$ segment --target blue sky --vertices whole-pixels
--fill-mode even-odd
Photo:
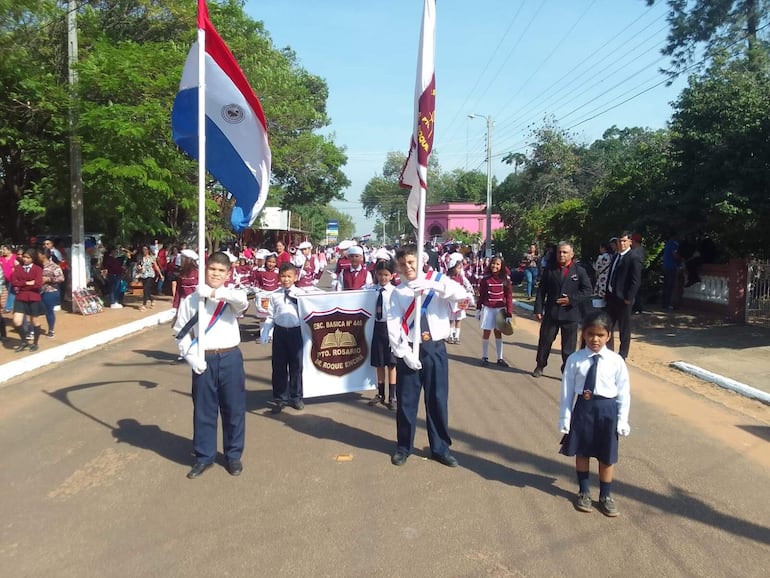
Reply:
[[[433,148],[443,171],[458,168],[486,171],[486,123],[483,118],[469,119],[471,112],[492,117],[493,174],[501,180],[513,170],[499,161],[507,152],[525,152],[531,130],[550,118],[584,142],[592,142],[612,125],[663,128],[670,117],[671,105],[686,84],[682,78],[668,88],[659,69],[669,62],[660,53],[668,31],[663,1],[648,9],[645,0],[438,0],[436,11],[436,125]],[[336,145],[345,147],[349,161],[344,170],[353,184],[345,191],[346,201],[333,204],[354,219],[358,236],[371,232],[375,221],[365,219],[358,199],[367,182],[381,171],[388,151],[407,152],[412,130],[417,51],[423,0],[247,0],[246,11],[254,19],[263,21],[277,48],[292,47],[304,69],[325,79],[329,87],[328,112]]]

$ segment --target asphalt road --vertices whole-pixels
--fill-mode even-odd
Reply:
[[[0,390],[0,513],[0,567],[4,576],[423,576],[427,577],[526,576],[768,576],[770,571],[770,418],[763,410],[750,415],[639,370],[632,369],[631,437],[622,440],[614,492],[622,515],[615,519],[575,511],[571,503],[576,487],[573,461],[558,454],[556,356],[542,379],[530,378],[537,325],[524,319],[505,347],[511,369],[479,368],[480,344],[476,324],[465,323],[462,346],[451,346],[450,424],[460,468],[450,469],[427,459],[425,428],[418,429],[415,454],[399,469],[389,463],[395,432],[394,413],[366,406],[369,393],[309,400],[304,411],[285,410],[279,417],[269,414],[269,347],[245,342],[248,397],[247,436],[243,475],[233,479],[220,464],[193,481],[184,478],[191,462],[191,406],[188,368],[171,363],[176,355],[168,326],[158,327],[20,378]],[[592,465],[592,494],[598,495],[595,461]]]

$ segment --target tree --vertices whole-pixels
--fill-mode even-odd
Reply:
[[[183,156],[170,139],[169,114],[189,47],[195,39],[195,4],[184,0],[96,0],[81,7],[79,15],[80,56],[77,107],[83,155],[83,183],[86,228],[98,228],[120,239],[160,235],[177,236],[194,229],[197,201],[196,164]],[[66,122],[68,110],[65,12],[56,0],[0,1],[0,86],[7,98],[0,114],[0,202],[5,209],[0,216],[1,234],[18,240],[34,232],[67,230],[69,221],[69,169]],[[338,197],[349,182],[341,169],[347,161],[343,150],[334,144],[333,136],[317,133],[330,123],[325,109],[328,90],[325,81],[300,67],[291,49],[276,50],[263,24],[247,17],[239,0],[208,4],[212,18],[261,98],[267,116],[273,156],[272,199],[293,210],[305,204],[325,204]],[[222,227],[232,204],[211,182],[207,218],[209,233],[218,237],[227,233]]]
[[[683,225],[682,233],[708,235],[719,244],[726,255],[744,256],[752,252],[766,258],[770,253],[770,178],[768,163],[770,156],[770,72],[749,71],[741,62],[717,63],[702,78],[691,77],[690,82],[677,101],[671,125],[674,166],[671,177],[676,204],[666,208],[675,211]]]
[[[66,88],[61,82],[65,63],[63,38],[59,33],[63,28],[58,19],[61,13],[55,2],[43,0],[27,0],[20,2],[3,2],[0,7],[0,89],[4,97],[0,112],[0,201],[4,209],[0,213],[0,237],[20,240],[29,236],[34,225],[42,221],[46,211],[45,199],[53,191],[68,190],[66,178],[62,178],[60,167],[66,167],[66,117],[67,95]],[[40,66],[44,62],[52,65]]]
[[[350,216],[328,205],[305,205],[294,209],[292,215],[294,224],[298,227],[310,233],[311,241],[314,245],[326,245],[326,228],[328,221],[333,220],[338,221],[339,229],[339,240],[352,238],[355,227],[353,220]]]
[[[552,242],[563,237],[563,227],[549,224],[549,219],[555,219],[560,212],[555,208],[566,202],[584,198],[587,193],[585,180],[582,176],[584,147],[575,142],[572,136],[560,129],[554,122],[550,121],[532,132],[531,154],[523,159],[518,152],[504,156],[504,162],[523,166],[522,170],[510,174],[494,191],[493,198],[497,199],[500,215],[508,230],[510,245],[522,248],[534,240],[542,239]],[[578,204],[569,202],[566,206],[575,208]]]
[[[670,27],[667,45],[662,51],[665,55],[671,56],[671,68],[665,72],[674,77],[685,71],[693,60],[698,48],[702,46],[707,57],[711,58],[720,53],[740,58],[745,57],[749,69],[757,71],[762,53],[767,51],[768,46],[766,36],[762,37],[762,31],[767,25],[760,27],[762,16],[770,12],[770,0],[666,0],[669,8],[668,20]],[[646,0],[648,5],[653,5],[657,0]]]
[[[668,183],[671,166],[670,138],[667,130],[654,131],[638,127],[620,128],[613,126],[605,131],[601,139],[595,141],[583,153],[584,176],[591,184],[590,192],[586,200],[584,228],[583,234],[575,239],[582,239],[582,245],[575,246],[584,254],[590,255],[596,252],[600,243],[626,229],[641,233],[648,242],[656,238],[665,238],[664,231],[680,227],[678,214],[674,209],[676,202]]]

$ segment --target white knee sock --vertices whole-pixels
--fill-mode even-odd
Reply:
[[[455,337],[458,341],[460,338],[460,331],[461,331],[459,327],[458,326],[455,330]]]
[[[482,358],[488,358],[489,340],[487,339],[483,339],[482,342]]]
[[[495,341],[496,347],[497,357],[498,359],[502,359],[503,355],[503,343],[502,339],[496,339],[496,343]]]

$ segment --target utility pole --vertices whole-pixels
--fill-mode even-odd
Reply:
[[[467,116],[472,119],[478,117],[486,119],[487,136],[486,150],[487,170],[486,212],[486,239],[485,256],[489,259],[492,255],[492,237],[491,214],[492,197],[491,193],[492,187],[492,152],[491,148],[492,136],[492,126],[493,124],[491,115],[471,114]]]
[[[491,115],[486,117],[487,127],[487,182],[486,205],[486,231],[487,235],[486,242],[486,257],[492,258],[492,237],[491,214],[492,196],[491,192],[492,188],[492,152],[491,147],[492,119]]]
[[[69,157],[70,163],[71,220],[72,234],[72,245],[70,249],[70,278],[72,302],[75,303],[75,296],[78,290],[85,288],[87,284],[87,273],[84,240],[84,220],[80,140],[77,134],[79,105],[77,85],[78,81],[77,65],[78,61],[78,43],[76,14],[78,6],[76,0],[69,0],[67,14],[68,62],[69,84],[69,109],[68,124],[70,143]]]

